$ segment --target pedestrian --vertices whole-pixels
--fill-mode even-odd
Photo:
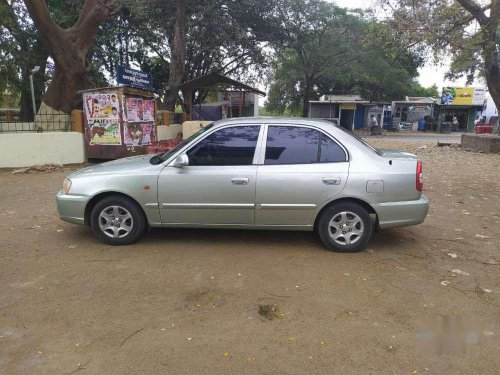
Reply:
[[[460,127],[458,119],[455,115],[453,118],[453,127],[452,131],[456,131],[459,130]]]
[[[373,115],[372,115],[370,120],[369,127],[370,127],[371,135],[379,135],[381,134],[381,130],[379,126],[378,122],[375,116]]]

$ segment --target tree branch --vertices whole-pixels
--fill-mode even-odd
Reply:
[[[42,36],[45,43],[51,49],[52,44],[51,39],[46,37],[48,35],[60,34],[63,29],[56,24],[51,18],[49,11],[46,4],[45,0],[23,0],[33,21],[36,27]]]
[[[489,21],[489,19],[485,14],[480,4],[478,3],[474,0],[458,0],[456,1],[473,16],[479,23],[482,26],[486,25]]]

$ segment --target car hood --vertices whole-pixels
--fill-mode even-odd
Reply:
[[[92,175],[106,175],[118,173],[131,173],[139,170],[143,171],[150,168],[159,167],[158,165],[152,165],[149,161],[153,155],[141,155],[139,156],[129,157],[94,165],[80,170],[68,176],[69,179],[77,177],[82,177]]]
[[[377,149],[380,153],[381,156],[385,158],[396,159],[417,159],[419,158],[415,155],[404,151],[392,149]]]

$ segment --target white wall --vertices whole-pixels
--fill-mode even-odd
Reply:
[[[11,168],[26,167],[35,165],[52,164],[66,164],[81,163],[85,161],[84,138],[83,134],[75,132],[46,132],[40,133],[21,132],[17,133],[10,133],[0,134],[0,168]]]

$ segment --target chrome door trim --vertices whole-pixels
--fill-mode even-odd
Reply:
[[[241,204],[233,203],[163,203],[161,208],[171,208],[204,209],[239,209],[244,208],[253,209],[256,205],[252,203],[245,203]]]
[[[258,204],[257,209],[268,210],[277,209],[282,210],[307,210],[314,209],[316,208],[316,204]]]

